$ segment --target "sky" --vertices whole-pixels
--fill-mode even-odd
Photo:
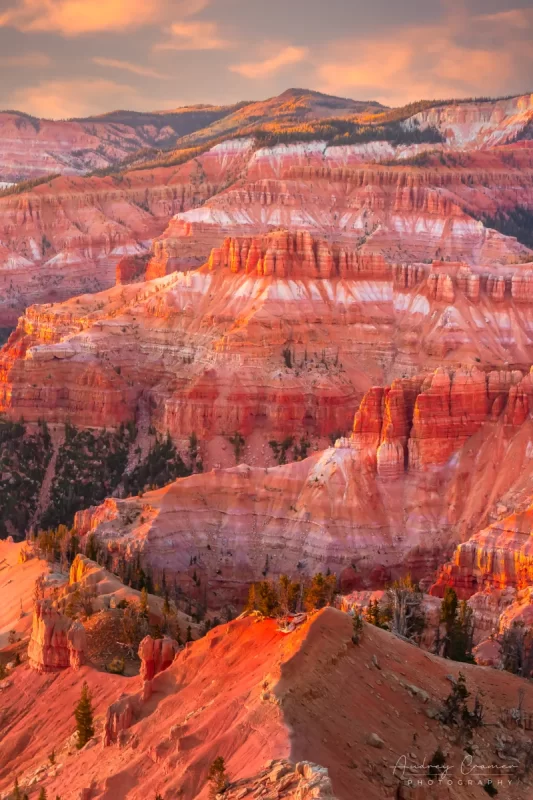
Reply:
[[[291,87],[305,87],[353,99],[376,100],[392,107],[419,99],[516,94],[533,90],[533,0],[330,0],[0,0],[0,107],[57,119],[89,115],[117,109],[156,110],[200,103],[225,104],[274,96]]]

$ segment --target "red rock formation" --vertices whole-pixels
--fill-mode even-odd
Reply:
[[[459,545],[451,562],[443,567],[435,584],[432,588],[432,594],[442,595],[445,586],[453,586],[460,597],[468,597],[479,591],[489,591],[505,589],[509,587],[520,590],[531,585],[533,577],[533,547],[530,536],[533,517],[533,504],[523,511],[507,516],[475,534],[467,541]]]
[[[529,398],[532,392],[531,377],[505,371],[486,373],[476,368],[448,371],[440,368],[433,376],[396,380],[389,389],[375,387],[368,391],[355,417],[353,435],[341,438],[335,446],[304,461],[273,469],[243,467],[193,476],[137,499],[107,501],[102,507],[79,514],[75,524],[80,533],[92,532],[113,558],[136,553],[158,574],[163,568],[190,591],[189,563],[193,556],[211,605],[243,601],[250,581],[260,580],[267,555],[270,577],[285,573],[296,576],[304,565],[309,574],[330,569],[360,588],[378,588],[407,571],[430,586],[434,581],[434,570],[450,557],[454,546],[488,523],[503,502],[521,503],[533,489],[533,426],[530,419],[516,413],[516,397]],[[238,560],[227,555],[227,550],[241,554]],[[130,524],[142,514],[143,524]]]
[[[148,258],[147,256],[125,256],[118,261],[116,268],[116,284],[119,285],[140,282],[146,279],[146,269]]]
[[[108,707],[105,720],[104,727],[103,746],[107,747],[119,741],[124,732],[131,727],[138,715],[140,710],[140,702],[137,695],[124,695]]]
[[[167,636],[160,639],[154,639],[150,636],[146,636],[139,645],[138,655],[141,660],[141,666],[140,673],[142,681],[150,681],[159,673],[167,669],[172,663],[180,648],[177,642]]]
[[[51,672],[71,667],[76,670],[84,663],[86,646],[85,630],[80,622],[73,622],[54,608],[49,600],[37,600],[34,607],[33,626],[28,651],[29,662],[31,667],[40,672]]]
[[[482,266],[499,263],[515,263],[521,252],[527,258],[527,249],[479,223],[475,217],[519,204],[529,204],[531,195],[531,156],[525,169],[509,168],[502,159],[496,168],[485,170],[470,166],[443,169],[439,164],[428,168],[382,167],[378,165],[356,168],[366,157],[357,156],[357,146],[325,148],[317,143],[264,148],[254,153],[240,182],[210,199],[201,207],[176,215],[156,244],[156,252],[165,251],[178,257],[180,246],[191,247],[192,241],[200,248],[212,240],[216,231],[257,234],[279,227],[315,231],[327,228],[336,239],[358,245],[363,254],[384,255],[388,261],[408,261],[410,266],[431,259],[447,262],[465,261],[472,265]],[[437,277],[434,291],[440,299],[453,297],[449,277]],[[506,285],[497,278],[490,290],[498,300]],[[468,292],[475,293],[475,278]]]
[[[62,304],[29,308],[11,337],[0,361],[0,407],[13,416],[61,422],[68,418],[79,425],[116,425],[135,417],[142,396],[155,426],[185,440],[193,431],[204,441],[239,430],[245,437],[264,430],[264,441],[307,433],[321,437],[350,428],[353,408],[369,385],[388,375],[410,374],[445,363],[455,366],[479,353],[479,364],[530,363],[533,347],[524,333],[530,324],[528,304],[504,305],[489,298],[484,281],[473,295],[462,265],[450,265],[447,275],[457,301],[451,306],[443,299],[430,299],[432,278],[421,265],[414,271],[311,236],[307,233],[276,232],[264,237],[228,239],[199,270],[132,285],[122,285],[91,299],[90,295]],[[486,417],[485,404],[502,403],[509,383],[482,391],[483,371],[469,368],[456,376],[447,401],[446,370],[425,389],[418,403],[440,404],[437,418],[415,414],[410,459],[423,465],[427,448],[441,446],[445,458],[456,416],[469,416],[470,424],[461,426],[462,436],[470,435]],[[406,426],[400,407],[393,422],[393,448],[384,447],[379,460],[402,466],[398,444],[407,447]],[[527,415],[528,401],[521,393],[509,401],[508,412],[516,424]],[[385,429],[391,420],[375,423]]]
[[[120,176],[98,177],[60,177],[37,186],[28,192],[0,198],[0,228],[3,232],[0,248],[0,263],[4,268],[0,281],[0,320],[3,325],[15,324],[17,316],[31,303],[55,301],[90,292],[96,292],[115,284],[117,263],[125,256],[145,256],[151,240],[162,233],[172,215],[195,207],[220,189],[233,167],[238,168],[246,154],[238,151],[233,155],[211,152],[178,166],[133,171]],[[196,266],[209,254],[209,246],[191,251],[184,244],[180,249],[181,263]],[[166,274],[166,268],[152,274]],[[203,177],[198,182],[198,170]]]
[[[467,149],[473,147],[483,149],[514,140],[531,120],[533,109],[533,95],[527,95],[498,100],[475,101],[457,104],[436,106],[414,115],[408,124],[412,126],[416,125],[424,128],[429,125],[436,127],[443,132],[450,143],[459,149]]]
[[[10,268],[4,279],[7,296],[0,304],[0,317],[9,325],[27,305],[97,291],[113,284],[116,265],[122,256],[146,254],[150,241],[155,239],[146,275],[151,278],[203,263],[225,234],[247,234],[251,238],[282,226],[288,229],[322,233],[365,257],[402,265],[401,269],[415,276],[421,262],[462,263],[481,268],[516,263],[532,255],[524,246],[483,226],[477,219],[519,206],[531,206],[533,150],[525,141],[481,154],[475,149],[484,144],[474,136],[465,146],[469,154],[449,167],[429,158],[429,167],[381,166],[370,161],[410,156],[435,145],[396,148],[385,142],[334,147],[315,142],[258,148],[252,137],[223,141],[204,152],[190,151],[190,160],[173,167],[134,168],[117,176],[55,179],[26,193],[0,199],[0,227],[3,231],[0,262]],[[499,134],[488,125],[481,138],[491,129],[497,141],[506,141],[512,130],[515,136],[526,122],[528,112],[509,108],[498,111]],[[511,277],[488,275],[487,294],[497,303],[512,291]],[[450,274],[436,275],[431,280],[431,296],[443,302],[454,295]],[[53,126],[64,134],[82,123],[42,123],[45,142]],[[318,275],[327,276],[332,265],[326,248],[317,262]],[[36,139],[35,122],[24,118],[20,138]],[[479,279],[475,274],[467,283],[466,293],[474,300]],[[527,287],[519,280],[514,290],[518,298],[527,296]],[[91,126],[99,135],[107,129],[105,121]],[[272,267],[270,254],[261,268],[267,276]],[[454,105],[447,112],[453,116],[459,113]],[[521,99],[527,108],[530,98]]]

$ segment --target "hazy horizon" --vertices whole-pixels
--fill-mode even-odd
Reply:
[[[117,107],[108,110],[87,115],[85,117],[78,115],[70,117],[54,117],[42,115],[38,118],[56,121],[69,121],[79,119],[86,119],[102,117],[118,113],[160,114],[176,112],[181,110],[199,108],[214,108],[226,106],[230,108],[234,106],[265,102],[280,96],[289,91],[315,92],[319,90],[301,87],[289,87],[278,94],[267,97],[246,98],[233,104],[218,104],[214,102],[194,103],[164,108],[160,107],[140,108],[136,109],[125,107]],[[533,94],[533,89],[509,95],[496,95],[492,94],[473,96],[453,97],[412,97],[400,106],[387,106],[383,104],[383,108],[398,108],[413,102],[426,101],[438,103],[467,101],[471,99],[477,101],[488,99],[494,101],[502,99],[525,96]],[[37,117],[22,109],[12,108],[0,108],[0,113],[16,113]],[[340,99],[360,101],[359,97],[344,95],[328,95]],[[362,102],[380,102],[369,99],[362,100]]]

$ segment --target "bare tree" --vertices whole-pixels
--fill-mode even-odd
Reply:
[[[529,677],[533,669],[533,648],[530,634],[521,621],[513,623],[511,627],[505,630],[500,641],[503,668],[508,671],[523,677]]]
[[[387,590],[387,594],[391,617],[390,622],[390,628],[392,632],[406,639],[413,639],[420,635],[424,627],[424,616],[421,609],[422,595],[418,586],[412,581],[412,577],[408,576],[397,581]]]

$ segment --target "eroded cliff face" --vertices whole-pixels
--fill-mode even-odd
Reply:
[[[443,567],[432,590],[433,594],[442,594],[445,586],[453,586],[459,596],[468,598],[477,592],[482,591],[495,596],[501,589],[526,590],[531,586],[533,567],[533,549],[531,538],[533,507],[529,504],[527,507],[502,517],[458,546],[451,561]],[[507,507],[502,505],[502,512]]]
[[[428,121],[416,122],[440,127],[445,138],[444,144],[393,145],[383,141],[331,147],[321,141],[261,147],[252,136],[225,140],[202,152],[194,150],[181,165],[130,169],[110,177],[60,177],[28,192],[0,199],[0,320],[9,325],[31,303],[67,298],[83,292],[94,292],[112,285],[117,263],[122,256],[151,255],[145,277],[152,278],[204,263],[213,247],[219,247],[225,235],[257,235],[282,227],[327,236],[367,256],[380,256],[390,263],[414,264],[440,258],[479,266],[517,263],[531,257],[531,251],[511,237],[502,236],[479,221],[516,208],[532,208],[533,149],[528,141],[499,145],[517,138],[531,115],[529,97],[502,107],[494,103],[483,106],[446,106],[426,112]],[[426,156],[428,166],[417,166],[416,157]],[[23,130],[34,131],[31,121],[25,120]],[[186,151],[178,151],[178,158],[187,158]],[[415,163],[402,163],[415,156]]]
[[[486,372],[473,368],[454,371],[439,369],[431,376],[397,380],[387,389],[376,387],[367,392],[355,417],[352,435],[339,439],[335,446],[299,462],[268,469],[245,466],[195,475],[138,498],[109,500],[98,508],[78,514],[74,523],[81,536],[92,532],[114,560],[139,553],[156,574],[164,569],[189,588],[192,562],[211,606],[244,600],[249,583],[287,573],[295,577],[329,569],[339,575],[342,588],[377,588],[409,572],[429,588],[437,569],[451,556],[454,546],[502,515],[502,509],[526,502],[533,487],[533,427],[527,410],[533,397],[533,379],[516,372]]]
[[[30,307],[0,355],[0,408],[11,416],[104,427],[148,415],[155,428],[184,440],[194,432],[206,445],[218,436],[230,437],[237,431],[247,440],[253,433],[259,438],[253,463],[266,463],[260,453],[267,441],[307,435],[323,446],[329,435],[350,430],[354,409],[368,386],[446,364],[456,368],[461,364],[498,365],[511,375],[510,365],[525,365],[533,361],[531,303],[533,295],[533,272],[526,264],[502,269],[476,269],[461,263],[434,262],[430,265],[396,263],[311,236],[308,232],[276,232],[263,236],[227,238],[200,269],[137,283],[119,285],[99,295],[85,295],[61,304]],[[523,417],[523,397],[517,388],[512,413]],[[504,390],[492,385],[487,410]],[[385,436],[380,461],[386,461],[390,443]],[[424,441],[411,459],[424,461]],[[220,460],[207,452],[208,466]]]
[[[525,259],[530,253],[523,245],[484,226],[477,218],[520,205],[531,207],[533,173],[530,164],[512,167],[503,163],[490,169],[473,166],[449,168],[438,167],[359,165],[349,146],[317,149],[304,145],[281,145],[276,148],[256,150],[240,180],[199,207],[175,215],[163,235],[154,241],[154,259],[169,271],[179,265],[183,248],[193,248],[207,257],[207,247],[216,245],[216,234],[263,233],[277,227],[328,233],[329,237],[355,245],[365,254],[378,254],[390,262],[401,261],[409,263],[439,259],[461,261],[476,265],[510,263]]]
[[[178,166],[134,172],[102,178],[60,177],[36,187],[28,193],[0,198],[0,320],[3,325],[15,322],[18,315],[31,303],[63,299],[88,292],[96,292],[114,285],[117,265],[124,257],[142,257],[149,252],[152,239],[162,233],[172,215],[195,207],[220,190],[240,161],[241,153],[235,153],[235,166],[223,159],[207,155]],[[184,246],[182,263],[197,266],[202,262],[193,253],[189,259]],[[166,273],[154,270],[149,278]]]
[[[417,125],[423,128],[429,125],[437,128],[446,138],[447,143],[459,149],[479,148],[487,149],[503,143],[512,142],[517,139],[533,117],[533,95],[528,94],[499,100],[475,101],[466,103],[438,106],[415,115],[408,121],[408,125]]]

